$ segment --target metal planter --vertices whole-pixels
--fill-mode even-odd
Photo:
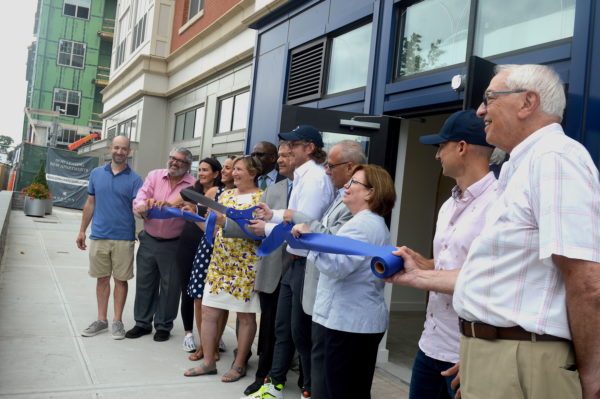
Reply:
[[[24,206],[24,211],[25,215],[29,216],[44,217],[46,210],[46,199],[36,199],[25,197]]]

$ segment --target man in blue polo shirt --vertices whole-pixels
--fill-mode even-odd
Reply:
[[[90,337],[108,329],[107,311],[110,294],[110,279],[111,273],[115,282],[114,293],[114,316],[111,331],[113,339],[124,339],[125,331],[122,321],[122,314],[127,296],[128,286],[127,280],[133,278],[133,265],[135,234],[135,222],[132,209],[132,202],[143,183],[141,177],[128,166],[127,159],[130,152],[130,142],[126,136],[118,136],[113,139],[110,148],[112,160],[109,164],[96,168],[91,172],[88,189],[88,198],[84,206],[80,230],[76,240],[78,249],[86,250],[86,230],[92,220],[92,230],[89,256],[90,262],[89,272],[90,276],[97,279],[96,291],[98,311],[97,320],[81,332],[83,336]]]

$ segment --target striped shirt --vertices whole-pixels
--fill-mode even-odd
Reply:
[[[598,171],[586,149],[579,143],[565,135],[559,124],[551,124],[533,133],[512,150],[510,160],[503,166],[498,182],[500,197],[488,215],[486,225],[480,235],[474,242],[456,283],[453,304],[459,316],[469,321],[479,321],[500,327],[519,326],[530,332],[571,339],[567,317],[565,285],[560,272],[550,258],[553,254],[600,263],[600,184]]]

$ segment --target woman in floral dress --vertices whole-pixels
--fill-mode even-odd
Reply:
[[[219,330],[217,321],[222,314],[228,310],[237,312],[239,322],[237,355],[229,371],[220,379],[224,382],[237,381],[246,374],[246,358],[256,333],[256,313],[260,312],[259,296],[254,292],[255,267],[258,257],[256,253],[258,242],[250,239],[223,238],[222,228],[218,227],[216,232],[214,248],[204,287],[202,312],[201,343],[204,353],[203,363],[198,367],[190,369],[184,375],[193,376],[217,373],[215,357],[215,353]],[[260,175],[260,164],[256,159],[247,156],[234,159],[233,177],[236,188],[224,191],[219,198],[219,203],[231,208],[247,209],[259,203],[262,192],[256,185],[257,176]],[[221,214],[217,221],[218,226],[223,226],[225,217]]]

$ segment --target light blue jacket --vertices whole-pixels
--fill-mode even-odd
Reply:
[[[384,297],[384,281],[372,274],[370,267],[371,257],[329,254],[317,252],[310,252],[308,260],[316,264],[321,273],[318,284],[315,303],[312,316],[313,321],[331,329],[348,332],[361,333],[377,333],[384,332],[388,326],[388,312]],[[390,233],[382,217],[367,209],[356,214],[338,230],[337,235],[346,237],[377,245],[390,245]]]

